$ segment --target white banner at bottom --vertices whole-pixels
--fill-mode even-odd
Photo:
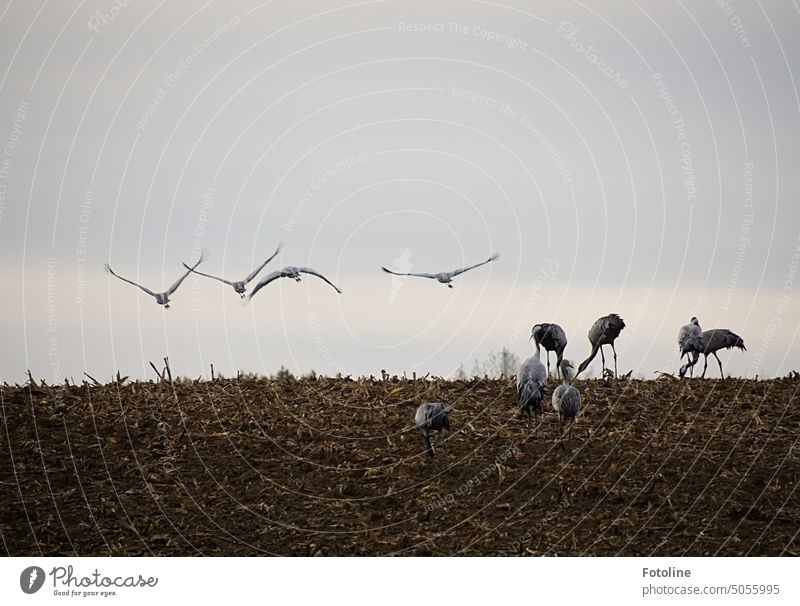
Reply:
[[[799,604],[797,559],[790,558],[346,558],[29,558],[0,559],[0,601],[4,604],[138,604],[215,603],[257,599],[259,603],[340,605],[344,606],[428,603],[481,604],[585,603],[642,604]]]

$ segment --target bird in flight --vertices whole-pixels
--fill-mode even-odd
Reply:
[[[154,292],[147,288],[115,273],[107,262],[104,266],[104,270],[123,281],[138,287],[151,296],[153,296],[158,304],[164,306],[165,309],[169,309],[169,298],[178,288],[185,279],[204,259],[205,255],[204,250],[197,262],[191,267],[166,291],[158,293]]]
[[[482,266],[499,258],[499,254],[495,253],[485,261],[474,265],[448,272],[442,272],[433,274],[429,273],[407,273],[397,272],[390,270],[385,267],[380,268],[385,272],[397,276],[410,276],[434,279],[443,284],[446,284],[449,288],[453,288],[452,283],[453,278],[469,270]]]
[[[313,269],[308,267],[299,267],[289,266],[280,270],[272,272],[259,281],[247,298],[248,301],[252,299],[260,289],[277,279],[282,278],[291,278],[300,283],[302,273],[315,276],[323,280],[336,290],[339,294],[343,293],[340,289],[326,278],[325,276]]]
[[[282,248],[283,244],[281,241],[272,256],[271,256],[242,280],[238,281],[230,281],[223,278],[197,271],[190,267],[184,262],[183,266],[194,273],[206,277],[211,278],[232,286],[242,299],[245,299],[246,287],[268,263],[276,257]]]

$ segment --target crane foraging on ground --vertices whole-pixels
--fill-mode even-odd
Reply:
[[[681,367],[681,376],[684,376],[687,367],[691,368],[699,359],[700,352],[705,355],[703,372],[700,378],[704,378],[707,369],[708,357],[711,353],[717,359],[720,371],[720,375],[724,380],[724,375],[721,361],[716,352],[722,349],[738,348],[746,352],[746,348],[743,339],[728,329],[710,329],[702,332],[702,345],[700,351],[695,354],[693,361]]]
[[[197,262],[190,268],[166,291],[157,293],[139,284],[121,276],[114,272],[108,262],[104,266],[105,271],[123,281],[136,286],[146,293],[155,298],[157,304],[161,305],[166,309],[170,309],[169,298],[178,288],[185,279],[204,259],[205,252],[204,250]]]
[[[686,355],[688,359],[686,364],[680,367],[679,374],[682,378],[685,374],[687,369],[691,369],[693,376],[693,367],[702,351],[702,330],[697,317],[692,317],[689,324],[682,326],[678,335],[678,342],[681,359]]]
[[[494,261],[499,258],[499,254],[495,253],[485,261],[459,269],[448,272],[430,273],[411,273],[397,272],[390,270],[385,267],[380,267],[384,272],[398,276],[410,276],[434,279],[441,283],[446,285],[450,288],[453,288],[452,283],[453,278],[463,273]]]
[[[625,327],[625,323],[621,317],[615,313],[597,319],[588,332],[588,336],[592,349],[589,357],[580,364],[576,376],[580,374],[589,365],[596,355],[599,349],[601,355],[603,370],[605,372],[605,360],[602,348],[605,345],[610,345],[613,351],[614,363],[614,376],[617,377],[617,356],[614,343],[616,339]]]
[[[202,276],[220,281],[233,287],[236,293],[243,299],[245,299],[246,287],[270,261],[274,259],[282,249],[283,243],[281,242],[274,253],[265,261],[255,269],[247,276],[243,279],[238,281],[230,281],[226,279],[197,271],[190,267],[185,263],[183,263],[184,267],[190,271]]]
[[[428,457],[432,460],[435,455],[435,449],[430,438],[430,434],[433,430],[439,432],[439,437],[437,440],[437,444],[442,442],[446,438],[446,434],[450,429],[449,413],[453,410],[439,402],[428,402],[420,405],[417,409],[415,415],[415,424],[421,435]]]
[[[553,323],[541,323],[533,326],[531,336],[537,345],[537,348],[540,344],[546,351],[547,371],[548,377],[550,373],[550,368],[549,355],[551,351],[555,352],[557,357],[556,362],[557,373],[560,377],[560,369],[563,358],[564,351],[567,344],[567,338],[564,330],[560,325]]]
[[[520,405],[520,414],[526,414],[529,425],[532,413],[537,421],[542,411],[542,402],[546,394],[547,372],[540,360],[540,348],[537,342],[535,354],[523,362],[517,375],[517,392]]]
[[[571,437],[572,425],[577,415],[581,408],[581,398],[579,390],[571,384],[570,370],[574,366],[566,359],[561,362],[561,373],[564,381],[554,391],[552,397],[552,406],[558,415],[559,427],[559,441],[563,448],[563,428],[565,424],[569,423],[569,441],[571,444]]]

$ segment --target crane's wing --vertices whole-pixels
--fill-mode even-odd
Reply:
[[[194,270],[190,266],[183,262],[184,267],[191,272],[208,278],[211,278],[232,286],[234,283],[223,278],[215,276]]]
[[[185,273],[164,293],[168,296],[172,295],[177,289],[189,274],[193,272],[197,266],[205,260],[205,251],[203,251],[200,256],[198,260],[193,266],[189,267]]]
[[[475,268],[479,267],[495,260],[499,258],[499,254],[495,253],[491,257],[484,261],[480,263],[470,266],[466,267],[450,272],[450,276],[453,277]]]
[[[427,273],[405,273],[395,272],[390,270],[385,267],[380,268],[385,272],[393,275],[402,276],[411,276],[429,278],[435,279],[437,277],[433,274]]]
[[[283,246],[283,242],[280,242],[276,250],[273,255],[268,258],[268,259],[252,272],[244,279],[244,283],[247,284],[252,281],[263,268],[272,260],[278,255]]]
[[[319,277],[331,286],[340,294],[342,294],[342,292],[338,287],[328,280],[325,276],[309,267],[303,267],[298,269],[300,270],[298,271]]]
[[[145,292],[150,295],[155,297],[156,293],[143,286],[121,276],[115,273],[107,262],[104,266],[105,271],[118,278],[123,281],[138,287]]]
[[[253,289],[248,296],[248,300],[251,300],[259,290],[268,284],[277,279],[283,277],[287,275],[283,270],[278,270],[280,271],[275,271],[269,274],[262,279],[257,284]]]

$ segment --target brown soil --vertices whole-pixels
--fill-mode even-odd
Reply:
[[[2,421],[0,428],[0,539],[7,555],[414,555],[798,555],[800,551],[800,462],[798,455],[800,379],[796,376],[768,381],[728,380],[577,381],[584,403],[569,446],[559,448],[555,415],[549,411],[540,425],[530,428],[516,414],[514,381],[444,381],[312,379],[148,382],[60,387],[1,387]],[[453,406],[451,436],[432,464],[425,461],[419,436],[412,428],[416,404],[431,396]]]

